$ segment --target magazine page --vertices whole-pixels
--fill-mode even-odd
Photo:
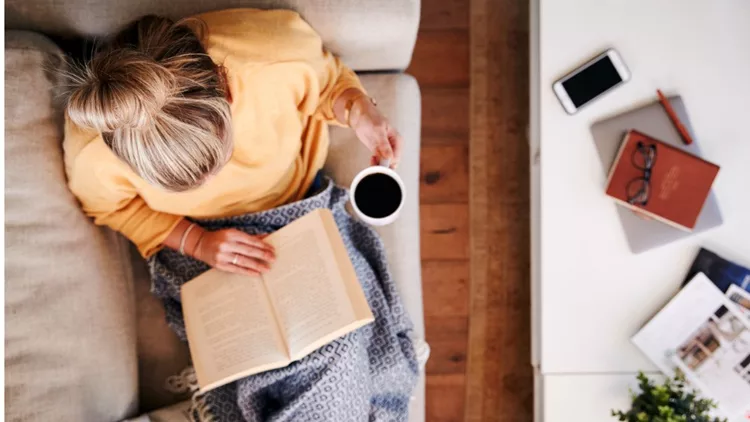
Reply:
[[[689,383],[707,397],[716,401],[721,412],[730,418],[741,417],[750,414],[750,322],[737,311],[737,306],[731,301],[702,273],[698,273],[665,307],[632,338],[633,343],[643,351],[664,373],[672,375],[677,371],[682,372]]]

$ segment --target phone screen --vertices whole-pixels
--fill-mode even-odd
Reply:
[[[619,83],[623,81],[608,55],[596,61],[568,79],[561,83],[575,107],[578,108]]]

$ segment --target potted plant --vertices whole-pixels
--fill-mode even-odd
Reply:
[[[612,415],[616,417],[621,421],[632,422],[726,422],[726,419],[708,416],[709,410],[716,408],[716,404],[711,400],[699,397],[694,390],[687,390],[684,377],[679,374],[673,378],[667,378],[662,384],[658,385],[652,381],[643,373],[639,371],[638,378],[640,392],[631,391],[633,402],[630,410],[626,412],[612,410]]]

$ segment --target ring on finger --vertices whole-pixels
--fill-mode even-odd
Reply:
[[[234,257],[232,261],[232,264],[236,266],[238,262],[239,256],[238,254],[234,254]]]

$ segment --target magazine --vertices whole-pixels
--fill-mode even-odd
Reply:
[[[720,412],[729,418],[750,417],[750,321],[738,311],[739,306],[725,296],[705,274],[699,272],[665,307],[632,338],[633,343],[651,359],[663,373],[673,375],[677,372],[683,374],[688,382],[705,396],[717,402]]]
[[[737,305],[738,312],[742,314],[746,319],[750,320],[750,292],[742,289],[733,283],[729,288],[726,293],[726,297]]]
[[[697,273],[703,273],[723,292],[727,292],[731,285],[735,285],[750,293],[750,269],[721,257],[715,253],[701,247],[701,249],[693,262],[684,281],[683,285],[687,284]]]

